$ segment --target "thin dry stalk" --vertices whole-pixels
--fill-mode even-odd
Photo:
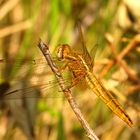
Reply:
[[[114,46],[113,45],[113,41],[112,37],[108,34],[105,35],[105,36],[109,44],[110,49],[111,48],[114,58],[116,61],[119,67],[122,67],[128,75],[131,80],[138,81],[138,79],[135,72],[125,63],[126,62],[122,60],[125,55],[133,48],[135,47],[133,46],[137,46],[136,45],[140,40],[140,36],[138,35],[134,37],[133,41],[129,43],[127,47],[121,52],[118,54],[116,51]],[[112,65],[116,62],[114,61],[113,61]],[[111,66],[110,67],[111,69]]]
[[[105,65],[105,66],[100,73],[99,76],[101,78],[109,71],[114,63],[113,59],[112,61],[111,59],[108,63],[108,64]]]
[[[121,59],[133,49],[140,43],[140,34],[138,34],[135,36],[134,37],[132,40],[125,48],[119,55],[119,57],[118,55],[119,59]]]
[[[49,46],[45,45],[40,39],[38,46],[46,59],[48,63],[48,64],[55,75],[62,90],[70,105],[72,109],[76,115],[79,121],[86,132],[88,138],[92,140],[99,140],[97,136],[94,134],[93,130],[92,130],[87,122],[83,116],[81,112],[70,91],[65,84],[64,80],[59,70],[53,60],[48,47]]]

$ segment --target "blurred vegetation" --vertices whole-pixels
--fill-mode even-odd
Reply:
[[[33,85],[32,81],[35,79],[37,84],[44,84],[54,78],[54,76],[50,76],[51,72],[49,68],[46,69],[44,61],[41,60],[42,56],[37,46],[39,38],[48,44],[53,55],[54,56],[58,44],[66,43],[74,47],[78,46],[80,44],[76,30],[76,26],[77,19],[81,19],[81,24],[84,31],[84,36],[87,47],[89,51],[98,43],[98,48],[95,59],[94,66],[94,72],[100,77],[107,88],[113,93],[129,114],[134,122],[134,127],[130,128],[110,111],[102,101],[94,96],[92,92],[84,86],[80,86],[80,85],[73,89],[73,92],[78,103],[85,117],[94,131],[101,140],[131,140],[138,140],[140,137],[140,84],[140,45],[140,15],[139,11],[140,5],[139,1],[126,0],[122,1],[117,0],[110,1],[112,0],[80,0],[82,1],[74,0],[35,0],[0,0],[0,58],[5,59],[8,63],[2,64],[0,60],[0,79],[1,87],[12,88],[21,87],[26,89],[30,84]],[[6,100],[4,103],[0,100],[1,111],[0,116],[0,139],[9,140],[15,139],[20,136],[20,140],[30,139],[47,140],[82,140],[88,139],[85,134],[76,117],[69,106],[67,102],[64,98],[51,98],[52,95],[50,94],[50,98],[40,98],[19,101],[17,100]],[[36,94],[40,96],[45,96],[47,93],[54,93],[59,96],[59,91],[56,93],[58,89],[52,88],[43,91],[37,88],[40,86],[36,86],[32,94]],[[39,60],[39,62],[29,61],[31,59]],[[53,88],[53,82],[49,84],[49,86]],[[24,65],[28,62],[29,65]],[[37,73],[39,75],[33,75]]]

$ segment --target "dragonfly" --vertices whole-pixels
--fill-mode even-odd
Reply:
[[[72,48],[72,47],[67,44],[62,44],[58,46],[57,55],[58,62],[59,61],[63,63],[63,66],[59,69],[63,71],[64,70],[67,68],[72,74],[72,79],[69,88],[71,88],[79,83],[79,81],[83,81],[84,80],[87,84],[88,86],[93,92],[95,94],[113,111],[116,115],[131,127],[133,126],[133,123],[131,119],[121,105],[113,96],[105,87],[101,81],[96,76],[93,72],[94,62],[94,60],[90,55],[85,44],[85,43],[81,26],[78,23],[77,28],[78,26],[78,30],[82,44],[79,48],[78,46]],[[18,90],[14,90],[10,92],[7,93],[7,95],[16,94],[16,92],[20,91],[20,89]],[[31,63],[35,63],[36,65],[36,60],[32,60]],[[52,85],[52,83],[49,83],[48,86]],[[29,88],[29,92],[31,89],[32,88]],[[94,50],[96,53],[96,48]],[[1,60],[1,62],[3,61],[5,60]],[[57,83],[55,82],[54,82],[55,84]]]
[[[117,116],[125,122],[131,127],[133,126],[133,123],[129,116],[125,111],[121,105],[113,96],[104,86],[102,82],[97,78],[93,72],[93,62],[91,58],[90,54],[89,54],[84,41],[83,34],[82,30],[80,25],[78,23],[78,29],[80,36],[82,44],[81,48],[82,48],[80,53],[77,49],[76,46],[74,50],[70,49],[72,48],[67,44],[63,44],[58,47],[58,49],[57,56],[59,60],[65,62],[65,68],[68,67],[68,68],[73,74],[74,79],[72,85],[72,86],[78,83],[78,80],[84,79],[85,80],[87,84],[93,92],[94,93],[113,111]]]

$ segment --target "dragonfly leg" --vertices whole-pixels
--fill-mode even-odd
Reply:
[[[75,76],[72,78],[71,84],[68,86],[69,89],[77,85],[79,82],[84,76],[77,76],[79,77]]]

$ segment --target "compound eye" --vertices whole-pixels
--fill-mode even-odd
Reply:
[[[69,55],[71,51],[70,50],[70,46],[66,44],[62,44],[64,45],[60,45],[58,46],[57,55],[58,60],[61,60],[59,61],[66,59],[67,59],[67,58]]]
[[[58,48],[56,56],[57,56],[58,60],[62,60],[63,58],[63,46],[61,45],[59,45]]]

